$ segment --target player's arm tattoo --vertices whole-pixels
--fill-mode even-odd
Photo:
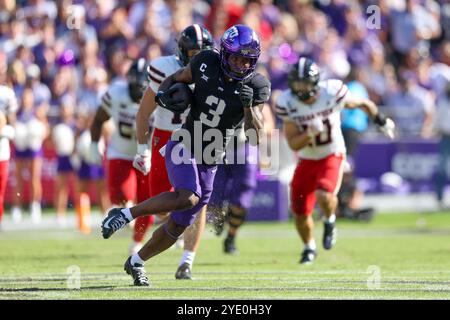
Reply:
[[[244,129],[247,133],[249,129],[256,134],[256,139],[249,139],[249,143],[252,145],[258,144],[260,135],[263,133],[264,126],[262,113],[261,111],[264,105],[265,104],[261,104],[253,107],[244,108]],[[251,136],[249,133],[248,135],[250,138]]]

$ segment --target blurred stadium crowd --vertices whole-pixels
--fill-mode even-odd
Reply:
[[[24,123],[38,119],[45,125],[41,128],[33,127],[33,132],[50,141],[55,141],[54,127],[59,123],[72,123],[78,135],[88,128],[99,103],[99,98],[113,79],[124,77],[131,62],[140,57],[151,60],[162,55],[177,53],[176,40],[179,32],[192,23],[197,23],[209,29],[217,41],[226,29],[237,23],[246,24],[258,32],[263,42],[259,68],[272,80],[273,102],[280,90],[287,88],[286,75],[290,64],[295,63],[300,55],[311,57],[317,61],[325,78],[336,78],[346,80],[352,92],[369,98],[384,108],[384,112],[396,120],[400,137],[419,136],[423,138],[431,138],[436,132],[433,122],[436,106],[450,104],[450,39],[450,1],[419,0],[359,1],[327,0],[318,1],[298,0],[166,0],[61,0],[57,1],[37,0],[0,0],[0,82],[11,85],[19,101],[18,121]],[[41,169],[37,163],[30,171],[38,182]],[[355,126],[355,131],[367,130],[367,118]],[[36,184],[33,198],[38,201],[41,192]],[[16,169],[20,171],[22,167],[16,163]],[[107,198],[102,205],[107,208]],[[18,159],[13,153],[13,162]],[[104,185],[97,186],[104,191]],[[39,153],[39,145],[34,148]]]

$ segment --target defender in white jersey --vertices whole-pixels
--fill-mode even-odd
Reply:
[[[155,101],[155,97],[161,83],[168,77],[187,64],[192,57],[202,50],[213,49],[213,39],[208,29],[195,24],[187,27],[182,31],[178,40],[178,55],[164,56],[151,61],[147,69],[150,85],[145,92],[138,111],[136,119],[138,147],[138,151],[133,162],[134,167],[144,174],[150,174],[150,196],[152,197],[172,189],[166,169],[165,159],[160,153],[160,149],[165,146],[174,131],[180,128],[190,110],[188,109],[180,115],[158,106]],[[206,212],[204,208],[201,213],[197,215],[196,221],[192,227],[187,229],[184,235],[185,243],[183,256],[180,262],[180,266],[176,274],[176,279],[191,279],[190,271],[205,223]],[[152,215],[140,217],[136,220],[133,238],[134,244],[133,255],[139,251]],[[148,147],[147,141],[150,134],[146,125],[147,121],[152,115],[154,120],[153,125],[154,129],[151,142],[151,152]]]
[[[316,246],[313,236],[313,222],[312,215],[316,199],[325,217],[323,240],[323,247],[328,250],[332,248],[336,241],[335,214],[338,200],[336,195],[340,187],[346,150],[341,129],[340,112],[343,108],[360,108],[365,111],[388,137],[393,138],[395,125],[391,119],[387,118],[379,112],[377,106],[371,100],[355,98],[351,96],[345,84],[339,80],[331,80],[319,81],[320,75],[319,67],[310,59],[301,57],[291,70],[288,76],[289,89],[283,92],[276,101],[276,113],[283,121],[283,130],[291,149],[298,152],[300,161],[295,171],[291,184],[291,207],[296,219],[296,227],[305,246],[300,263],[310,263],[316,258]]]
[[[133,159],[137,151],[136,142],[136,135],[135,120],[139,105],[140,100],[144,91],[148,85],[145,59],[141,58],[134,62],[127,73],[127,81],[118,80],[112,83],[107,92],[103,95],[101,105],[96,114],[90,130],[92,142],[90,149],[89,162],[99,164],[103,161],[99,146],[99,141],[103,124],[111,118],[114,124],[115,129],[108,144],[106,155],[108,163],[108,189],[111,201],[114,205],[123,206],[127,204],[139,202],[147,199],[150,195],[150,189],[149,176],[144,175],[133,167]],[[150,127],[148,121],[146,126]],[[153,219],[148,222],[152,223]]]
[[[14,91],[6,85],[0,85],[0,229],[2,220],[4,208],[4,199],[7,185],[9,161],[10,157],[10,142],[8,142],[14,138],[15,129],[9,124],[13,121],[18,108],[17,100]]]

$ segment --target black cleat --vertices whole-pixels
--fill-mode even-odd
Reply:
[[[190,267],[188,263],[183,263],[183,264],[179,266],[176,272],[175,277],[176,279],[187,280],[192,280],[192,276]]]
[[[314,261],[317,255],[316,251],[314,250],[309,249],[305,249],[302,253],[301,255],[300,264],[306,264],[304,265],[310,264]]]
[[[324,222],[324,224],[323,245],[324,249],[328,250],[332,248],[335,244],[336,243],[337,233],[335,225],[335,223]]]
[[[104,239],[106,239],[110,238],[113,233],[122,228],[129,222],[121,211],[122,208],[114,208],[109,211],[109,212],[106,218],[103,220],[102,225],[102,234]]]
[[[224,253],[232,255],[238,255],[239,253],[238,249],[236,248],[234,238],[226,238],[224,242]]]
[[[131,255],[126,261],[124,265],[124,270],[125,270],[127,274],[131,275],[134,281],[134,285],[137,286],[150,286],[149,281],[144,268],[143,265],[139,264],[132,265],[131,262]]]

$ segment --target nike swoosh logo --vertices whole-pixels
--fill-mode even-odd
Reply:
[[[239,92],[235,90],[234,92],[235,94],[239,94]]]
[[[109,221],[108,219],[104,224],[104,226],[109,227],[109,222],[115,217],[111,217],[110,219],[109,217]]]

